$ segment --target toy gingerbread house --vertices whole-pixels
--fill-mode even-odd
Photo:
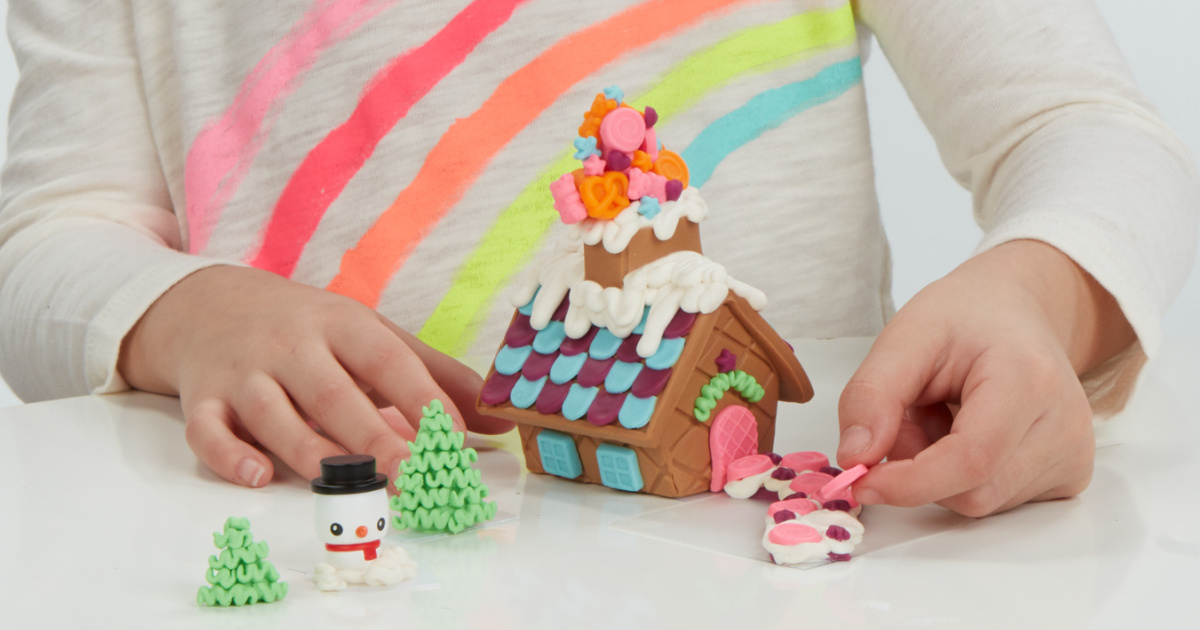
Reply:
[[[651,106],[642,111],[622,103],[619,91],[611,88],[596,97],[574,143],[583,168],[564,175],[550,187],[561,219],[571,228],[568,243],[539,264],[514,298],[517,309],[478,397],[480,412],[517,422],[529,471],[675,498],[723,488],[727,464],[746,455],[772,450],[778,401],[805,402],[812,397],[812,386],[790,347],[758,313],[767,301],[761,291],[730,277],[723,267],[702,255],[699,226],[709,212],[697,190],[688,187],[687,165],[677,154],[662,148],[655,135],[656,114]]]

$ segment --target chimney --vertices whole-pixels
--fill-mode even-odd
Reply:
[[[584,246],[585,279],[595,282],[603,287],[622,287],[627,274],[649,263],[676,252],[683,251],[701,252],[699,225],[684,217],[680,217],[678,226],[670,239],[663,241],[656,237],[652,227],[646,227],[639,230],[624,250],[615,254],[609,252],[602,242]]]

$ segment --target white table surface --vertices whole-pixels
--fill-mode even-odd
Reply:
[[[772,566],[759,546],[766,505],[714,495],[681,501],[618,492],[524,473],[515,434],[499,439],[470,439],[500,512],[497,522],[453,536],[390,535],[421,563],[417,579],[398,587],[319,594],[305,575],[324,553],[313,535],[308,482],[288,473],[265,489],[249,490],[224,483],[201,466],[186,447],[177,400],[143,394],[78,398],[0,410],[0,604],[0,627],[323,628],[685,628],[755,627],[788,628],[967,627],[1038,627],[1185,628],[1200,620],[1200,465],[1198,461],[1200,342],[1167,343],[1163,356],[1150,365],[1140,393],[1126,413],[1101,427],[1093,486],[1078,499],[1032,505],[976,522],[933,507],[906,510],[878,506],[864,513],[867,541],[852,562],[801,570]],[[284,602],[236,609],[200,609],[194,600],[213,548],[211,536],[229,515],[247,516],[291,590]],[[837,394],[869,347],[868,339],[796,343],[818,395],[809,405],[782,405],[776,451],[835,450]]]

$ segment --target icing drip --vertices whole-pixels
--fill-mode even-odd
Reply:
[[[625,277],[622,287],[605,287],[584,279],[582,242],[573,239],[568,246],[553,252],[539,267],[536,275],[528,277],[518,288],[513,297],[514,305],[523,305],[533,299],[529,325],[538,330],[545,328],[564,297],[569,296],[569,307],[564,321],[566,336],[575,339],[582,337],[594,326],[605,327],[616,337],[627,338],[641,320],[645,306],[650,306],[643,333],[636,349],[639,357],[650,357],[658,351],[665,330],[679,309],[691,313],[712,313],[723,303],[731,291],[747,300],[752,308],[760,311],[767,304],[764,292],[731,277],[723,266],[695,252],[676,252],[634,270]]]
[[[661,210],[650,219],[639,213],[641,202],[636,201],[611,220],[600,220],[589,217],[572,226],[584,244],[591,245],[602,243],[607,251],[614,254],[624,251],[636,233],[642,228],[651,227],[659,240],[669,240],[674,234],[680,219],[685,217],[694,223],[699,223],[707,217],[708,213],[707,205],[695,188],[686,188],[677,201],[669,201],[661,204]]]

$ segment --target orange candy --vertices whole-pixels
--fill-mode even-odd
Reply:
[[[578,135],[581,137],[592,137],[599,140],[599,133],[600,123],[596,118],[587,117],[578,129]]]
[[[585,178],[584,169],[580,168],[571,172],[572,176],[573,176],[576,189],[579,189],[582,185],[582,183]]]
[[[660,151],[658,159],[654,163],[652,171],[670,180],[673,179],[680,180],[685,188],[689,185],[689,175],[687,166],[684,160],[677,154],[671,151],[665,149]]]
[[[631,165],[633,168],[637,168],[647,173],[651,171],[653,162],[652,161],[648,154],[640,150],[634,150]]]
[[[610,171],[601,176],[585,177],[579,188],[580,195],[590,217],[606,220],[615,218],[623,210],[629,206],[630,202],[627,196],[628,180],[622,172]]]

